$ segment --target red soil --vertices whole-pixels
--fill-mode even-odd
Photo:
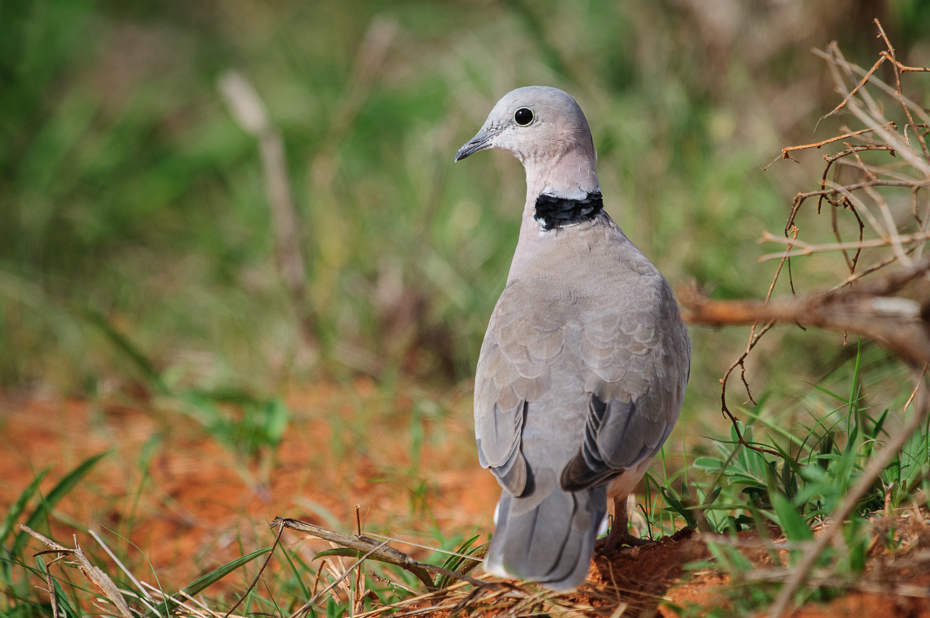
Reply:
[[[179,414],[153,411],[155,406],[104,404],[55,399],[0,399],[0,514],[8,509],[40,469],[55,466],[40,486],[47,493],[68,471],[92,454],[113,450],[56,508],[51,535],[68,546],[72,532],[86,549],[95,543],[90,536],[67,525],[68,520],[98,531],[119,554],[137,557],[128,568],[150,581],[147,557],[165,588],[181,587],[210,569],[255,549],[270,545],[274,535],[266,526],[277,515],[354,532],[356,504],[365,529],[429,545],[437,544],[427,533],[435,525],[445,536],[491,532],[491,516],[500,490],[492,476],[478,466],[474,455],[467,392],[445,397],[444,405],[453,412],[440,420],[422,421],[424,433],[419,463],[411,459],[410,430],[414,401],[403,395],[384,396],[370,382],[360,381],[350,388],[323,386],[287,397],[294,417],[277,451],[264,463],[239,458],[195,423]],[[662,599],[681,607],[726,606],[727,577],[708,571],[687,574],[682,565],[706,557],[706,547],[691,531],[685,530],[637,551],[628,548],[595,557],[589,580],[622,590],[631,607],[625,615],[677,616]],[[823,606],[810,605],[795,612],[794,617],[849,616],[930,618],[928,599],[909,599],[856,592]],[[914,583],[930,584],[928,572],[907,573]],[[155,449],[149,466],[140,465],[140,457],[150,447]],[[329,546],[316,539],[304,545],[317,551]],[[601,602],[581,591],[578,596],[595,607]],[[306,542],[296,534],[284,535],[289,544]],[[418,557],[424,550],[402,545],[398,547]],[[129,537],[135,549],[107,530]],[[426,487],[424,500],[418,500],[420,487]],[[45,549],[30,540],[30,549]]]

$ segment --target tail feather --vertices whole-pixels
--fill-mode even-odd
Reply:
[[[602,486],[577,492],[566,492],[557,487],[533,508],[525,508],[530,498],[513,497],[504,490],[500,501],[498,522],[485,563],[485,570],[502,577],[511,576],[530,581],[536,581],[551,589],[564,590],[575,588],[585,580],[593,551],[597,531],[606,511],[606,489]]]

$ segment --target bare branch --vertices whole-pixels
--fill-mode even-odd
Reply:
[[[877,341],[912,363],[930,361],[930,329],[922,317],[922,308],[917,302],[909,299],[889,296],[914,279],[930,271],[930,257],[925,257],[911,267],[880,280],[857,288],[831,291],[800,296],[776,298],[765,302],[755,300],[719,301],[710,299],[695,285],[679,287],[677,295],[689,323],[719,326],[724,325],[752,325],[760,322],[803,323],[807,325],[833,330],[857,333]]]

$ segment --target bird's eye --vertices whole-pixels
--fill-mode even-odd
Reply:
[[[514,119],[517,124],[521,126],[526,126],[533,122],[534,118],[533,111],[525,107],[517,109],[514,115]]]

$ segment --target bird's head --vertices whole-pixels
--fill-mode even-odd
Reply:
[[[589,128],[585,116],[574,98],[559,89],[539,86],[529,86],[514,90],[505,95],[493,108],[480,131],[456,153],[455,161],[459,161],[483,149],[495,148],[509,151],[523,162],[557,158],[574,149],[580,149],[593,154],[594,148]]]
[[[596,155],[589,127],[583,112],[573,97],[555,87],[529,86],[510,91],[495,105],[478,134],[458,150],[455,160],[459,161],[481,150],[495,148],[509,151],[526,166],[528,184],[532,193],[544,192],[563,196],[584,195],[585,191],[598,190],[595,168]]]

